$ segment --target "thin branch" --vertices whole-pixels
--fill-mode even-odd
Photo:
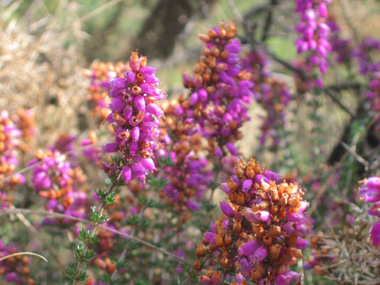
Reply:
[[[369,165],[368,161],[367,161],[359,155],[353,150],[345,143],[342,141],[340,141],[340,143],[349,153],[355,157],[357,161],[364,165],[366,168],[367,170],[369,166]]]
[[[123,0],[114,0],[105,4],[90,12],[86,14],[79,19],[79,22],[84,22],[95,16],[101,12],[117,4]]]
[[[228,3],[231,9],[233,14],[237,21],[241,24],[243,24],[244,20],[242,15],[240,13],[235,4],[235,1],[233,0],[229,0]]]
[[[274,54],[268,51],[268,49],[266,49],[266,53],[275,61],[279,63],[286,68],[291,71],[298,74],[301,78],[302,79],[308,79],[308,77],[306,73],[301,69],[282,59],[278,57]]]
[[[31,252],[17,252],[19,253],[14,253],[0,258],[0,261],[2,261],[8,258],[16,256],[25,255],[29,255],[38,257],[42,259],[46,262],[48,262],[48,260],[44,257],[41,255]]]
[[[346,106],[344,104],[335,94],[328,89],[326,89],[324,90],[327,95],[338,105],[347,113],[349,114],[351,118],[354,118],[355,116],[355,114]]]
[[[21,213],[26,214],[35,214],[43,216],[49,216],[57,218],[63,218],[88,224],[93,224],[92,222],[85,219],[75,217],[59,213],[51,212],[40,210],[13,208],[15,209],[0,209],[0,213],[9,214]],[[192,263],[177,256],[162,248],[156,246],[138,238],[130,235],[124,232],[102,225],[99,225],[96,227],[101,228],[125,237],[135,241],[148,247],[154,250],[156,250],[171,257],[189,265],[192,266]]]
[[[261,39],[262,42],[266,42],[265,41],[268,37],[270,29],[273,23],[273,10],[275,9],[269,9],[267,13],[267,14],[264,25],[263,30],[262,36]],[[271,6],[274,7],[278,5],[278,1],[276,0],[271,0]]]
[[[17,218],[23,223],[32,234],[34,236],[38,239],[49,252],[57,264],[59,268],[63,271],[65,268],[63,264],[62,264],[57,256],[54,251],[54,250],[47,241],[42,238],[39,233],[37,229],[26,219],[24,215],[20,213],[16,213]],[[16,207],[12,206],[10,207],[13,209]]]
[[[345,21],[351,31],[356,42],[360,41],[359,40],[359,37],[358,32],[351,22],[347,13],[346,6],[347,6],[346,3],[343,3],[343,0],[339,0],[339,5],[342,11],[342,14]]]
[[[328,90],[339,91],[351,89],[358,90],[362,88],[363,86],[361,83],[357,82],[342,82],[344,83],[340,83],[329,85],[324,87],[323,90]]]

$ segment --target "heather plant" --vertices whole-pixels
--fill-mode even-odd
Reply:
[[[263,1],[259,4],[242,1],[181,1],[174,3],[166,0],[137,2],[115,0],[98,7],[98,2],[20,1],[0,2],[0,52],[0,281],[9,284],[248,284],[376,284],[380,282],[380,180],[379,176],[380,44],[376,34],[367,33],[351,18],[352,1],[305,0]],[[137,38],[133,39],[134,28],[142,28]],[[139,16],[152,13],[143,23]],[[380,10],[375,3],[371,12]],[[218,7],[226,10],[223,18]]]

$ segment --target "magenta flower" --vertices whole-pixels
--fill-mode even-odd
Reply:
[[[315,0],[296,0],[296,7],[295,12],[300,14],[300,23],[295,27],[295,31],[301,35],[295,42],[298,54],[308,52],[307,59],[305,63],[308,67],[318,68],[322,74],[325,74],[328,66],[328,63],[326,59],[328,51],[330,51],[331,47],[328,41],[328,37],[330,28],[325,22],[327,18],[327,9],[326,4],[331,2],[328,0],[323,0],[319,1]],[[314,85],[319,85],[316,81]],[[318,81],[322,81],[320,77]]]
[[[301,275],[296,272],[288,270],[283,274],[281,274],[276,277],[275,282],[276,285],[290,285],[294,283],[299,282],[301,278]]]
[[[144,180],[149,172],[155,171],[156,167],[153,160],[154,152],[158,147],[158,138],[160,133],[159,124],[159,119],[164,114],[156,102],[166,97],[165,93],[155,87],[159,82],[155,75],[155,69],[146,65],[146,57],[138,57],[137,53],[133,52],[129,60],[129,65],[131,70],[125,72],[124,77],[116,78],[112,81],[109,96],[113,99],[109,106],[111,113],[107,119],[115,131],[115,141],[104,146],[103,150],[108,153],[120,152],[124,160],[124,164],[121,176],[126,183],[135,178]]]
[[[361,194],[363,202],[375,203],[380,201],[380,177],[370,177],[363,182],[362,187],[360,190],[360,196]]]
[[[0,177],[4,178],[11,175],[17,166],[18,165],[17,148],[19,145],[19,139],[21,135],[21,131],[17,127],[11,119],[7,111],[2,111],[0,114],[0,135],[2,139],[0,143]],[[17,185],[25,182],[25,178],[20,174],[19,174],[12,177],[5,182],[0,182],[0,190],[6,190],[5,184],[6,185],[11,188]]]
[[[222,211],[226,216],[231,218],[232,217],[234,216],[234,211],[229,204],[225,202],[221,202],[220,205]]]
[[[215,260],[208,265],[205,261],[206,273],[216,269],[215,263],[222,267],[226,272],[231,272],[224,281],[231,282],[235,279],[238,284],[245,281],[257,284],[292,284],[300,280],[300,274],[289,270],[290,266],[294,265],[302,255],[301,251],[309,247],[309,242],[300,236],[311,234],[311,225],[303,212],[307,206],[307,202],[301,200],[304,193],[297,185],[285,182],[275,182],[282,180],[276,173],[260,169],[260,165],[253,159],[247,163],[241,159],[235,168],[236,174],[222,186],[226,192],[227,188],[234,194],[228,195],[229,200],[219,204],[224,214],[215,223],[215,228],[204,236],[203,245],[208,250],[204,260]],[[254,184],[253,188],[246,188],[246,180],[251,180]],[[260,175],[260,184],[253,182]],[[266,172],[268,176],[271,180],[264,176]],[[269,185],[264,179],[268,179]]]
[[[373,226],[370,232],[372,239],[372,245],[376,246],[380,246],[380,220],[378,220]]]

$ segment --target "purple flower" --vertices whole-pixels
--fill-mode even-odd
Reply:
[[[199,204],[193,200],[188,200],[187,203],[187,207],[191,210],[199,210],[200,208]]]
[[[230,206],[230,205],[224,202],[221,202],[220,204],[222,212],[228,217],[231,218],[234,216],[234,211]]]
[[[255,240],[251,240],[253,241],[250,241],[241,246],[238,250],[240,256],[249,256],[253,254],[259,246],[258,242]]]
[[[158,147],[158,140],[160,132],[159,124],[159,120],[163,113],[161,109],[155,102],[166,97],[164,93],[154,86],[158,84],[158,80],[155,76],[155,68],[146,66],[146,57],[139,57],[137,53],[133,52],[129,60],[129,66],[131,70],[124,72],[124,78],[117,78],[112,81],[111,88],[109,95],[113,99],[109,107],[112,112],[107,119],[113,126],[117,130],[115,134],[115,141],[104,146],[103,150],[110,153],[119,152],[123,157],[124,165],[122,169],[122,178],[128,183],[131,179],[138,178],[144,180],[149,171],[153,172],[156,168],[153,158],[154,152]]]
[[[378,202],[380,201],[380,178],[378,177],[370,177],[363,183],[361,188],[360,191],[360,195],[362,196],[362,200],[365,202],[373,203]]]
[[[267,249],[263,246],[260,246],[260,247],[256,249],[254,253],[251,257],[253,263],[257,264],[259,262],[263,261],[266,257],[268,253]]]
[[[292,271],[288,270],[283,274],[281,274],[276,277],[275,281],[276,285],[291,285],[292,283],[299,282],[301,278],[300,274],[297,274],[299,273]]]
[[[372,245],[376,246],[380,246],[380,220],[378,220],[373,226],[370,232],[372,239]]]
[[[216,234],[211,232],[207,232],[204,237],[205,237],[206,240],[210,243],[214,245],[216,245],[215,239],[216,235]]]

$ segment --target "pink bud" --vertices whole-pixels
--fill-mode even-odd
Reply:
[[[134,98],[134,103],[136,107],[139,111],[144,112],[145,110],[145,101],[143,96],[142,96],[139,95]]]
[[[220,204],[222,212],[228,217],[232,218],[233,217],[235,213],[233,209],[231,208],[229,204],[225,202],[221,202]]]
[[[141,162],[144,167],[145,168],[150,171],[152,172],[156,170],[156,168],[154,162],[152,158],[148,158],[146,159],[141,159]]]

